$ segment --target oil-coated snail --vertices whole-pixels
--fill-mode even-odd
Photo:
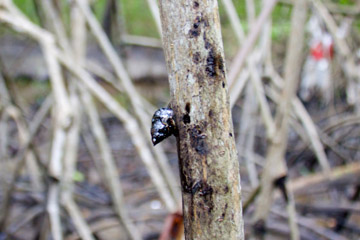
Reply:
[[[174,113],[172,109],[170,108],[159,108],[154,114],[152,119],[152,123],[151,132],[152,142],[154,146],[166,138],[174,134],[176,128],[174,119],[173,118]]]

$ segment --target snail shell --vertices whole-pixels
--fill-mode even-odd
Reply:
[[[176,130],[175,123],[175,122],[173,118],[174,114],[173,110],[169,108],[159,108],[154,114],[152,118],[152,123],[151,132],[152,142],[154,146],[166,138],[174,134],[175,128]]]

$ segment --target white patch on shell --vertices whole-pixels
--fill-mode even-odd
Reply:
[[[164,128],[166,126],[160,121],[156,121],[154,124],[153,128],[155,129],[154,136],[156,136],[160,135],[159,130]]]
[[[166,123],[169,118],[172,118],[173,114],[173,110],[169,109],[162,108],[162,109],[157,110],[155,114],[155,116],[160,118],[163,123]]]

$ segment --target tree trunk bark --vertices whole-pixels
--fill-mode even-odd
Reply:
[[[218,4],[216,0],[160,0],[160,6],[165,54],[169,75],[171,98],[170,106],[174,111],[174,116],[177,128],[177,139],[183,202],[183,210],[186,239],[243,239],[243,227],[239,168],[233,130],[226,77],[224,56],[218,10]]]

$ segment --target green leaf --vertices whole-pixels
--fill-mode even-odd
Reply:
[[[82,182],[86,179],[85,178],[84,174],[78,171],[75,171],[73,176],[73,180],[76,182]]]

